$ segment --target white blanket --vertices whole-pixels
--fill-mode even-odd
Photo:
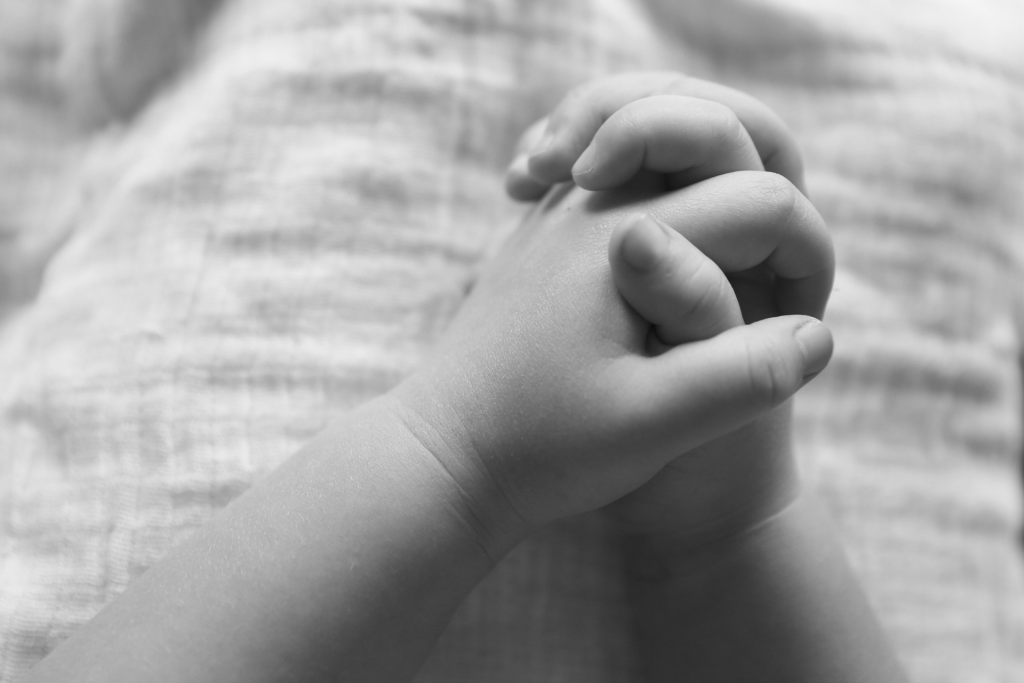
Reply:
[[[1017,540],[1021,518],[1021,379],[1018,363],[1024,306],[1024,8],[1012,0],[890,2],[855,0],[652,0],[649,6],[627,0],[392,0],[25,0],[0,4],[0,679],[12,682],[181,539],[346,409],[386,390],[413,368],[457,307],[478,260],[524,211],[502,195],[500,173],[517,133],[583,78],[626,69],[675,67],[751,91],[784,115],[805,149],[809,191],[835,233],[840,268],[828,321],[838,339],[833,363],[796,401],[797,445],[805,471],[834,512],[850,555],[913,677],[920,683],[1018,683],[1024,679],[1024,569]],[[631,639],[614,537],[597,515],[566,521],[524,544],[468,599],[417,680],[486,683],[521,681],[638,681],[641,668]]]

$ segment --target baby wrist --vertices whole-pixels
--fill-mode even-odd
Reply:
[[[682,533],[674,533],[664,528],[656,533],[626,534],[624,538],[627,573],[631,579],[642,581],[666,581],[701,575],[710,568],[730,563],[737,557],[744,555],[746,547],[763,542],[762,538],[775,532],[777,528],[790,525],[807,512],[805,499],[808,495],[796,484],[787,497],[778,499],[773,507],[739,512],[729,518],[699,529],[688,528]]]
[[[464,433],[457,419],[436,403],[428,407],[399,392],[393,392],[379,399],[391,420],[436,475],[431,480],[435,495],[459,520],[464,529],[486,554],[491,563],[495,563],[534,530],[518,513],[500,488],[490,476],[472,445],[472,435]]]

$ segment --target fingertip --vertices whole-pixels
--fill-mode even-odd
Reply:
[[[520,155],[512,162],[505,176],[505,186],[506,192],[511,198],[521,201],[531,201],[539,199],[550,189],[550,185],[540,181],[533,177],[528,170],[527,159],[526,155]]]
[[[659,223],[647,214],[626,218],[620,225],[618,238],[614,243],[616,252],[621,256],[621,261],[636,270],[645,273],[653,270],[661,260],[668,249],[670,237]],[[619,262],[616,258],[612,263]]]
[[[803,378],[805,383],[821,372],[827,365],[831,358],[835,346],[831,332],[825,324],[815,318],[809,318],[793,331],[793,336],[800,350],[803,360]]]
[[[556,133],[549,122],[545,124],[544,132],[532,147],[530,153],[535,154],[541,153],[551,148],[556,140]]]
[[[525,155],[541,149],[542,145],[548,144],[548,133],[550,129],[550,122],[549,117],[545,116],[531,124],[523,133],[517,143],[516,148],[516,156]]]
[[[557,172],[559,165],[559,156],[554,148],[556,147],[556,134],[549,121],[543,133],[529,149],[525,157],[526,168],[528,173],[539,180],[543,180],[552,184],[561,181],[557,179]]]
[[[531,179],[518,179],[508,178],[506,181],[506,191],[509,197],[514,200],[527,202],[541,199],[551,187],[545,184],[541,184]]]
[[[763,380],[760,385],[762,395],[769,398],[771,403],[776,405],[789,398],[824,369],[830,361],[833,350],[833,340],[831,332],[825,324],[812,317],[800,315],[788,315],[770,318],[753,323],[737,331],[741,336],[746,338],[746,359],[749,364],[749,377]]]
[[[572,180],[572,160],[567,158],[564,152],[559,147],[550,147],[541,151],[534,152],[528,157],[527,165],[529,174],[536,179],[550,185]]]
[[[597,165],[597,151],[594,145],[590,144],[583,152],[573,165],[571,172],[574,180],[576,184],[585,189],[593,189],[588,186],[588,181],[594,170]]]
[[[618,162],[598,155],[591,145],[574,165],[571,172],[574,182],[583,189],[596,192],[613,189],[620,186],[632,178],[639,169],[634,169]]]

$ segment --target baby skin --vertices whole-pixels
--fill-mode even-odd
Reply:
[[[706,151],[705,162],[685,166],[647,154],[626,174],[618,151],[602,162],[604,127],[617,111],[658,99],[658,92],[620,91],[598,83],[554,112],[551,144],[510,174],[509,189],[519,197],[542,199],[488,267],[428,360],[394,390],[342,418],[154,566],[30,673],[26,681],[407,681],[413,677],[459,603],[505,554],[548,521],[605,508],[631,535],[636,612],[652,680],[900,682],[898,667],[831,534],[796,483],[788,448],[788,417],[777,409],[829,361],[831,338],[820,318],[831,281],[831,246],[819,216],[785,176],[799,172],[784,136],[715,90],[688,93],[685,110],[712,100],[735,111],[753,147],[684,125],[610,138],[628,153],[639,143]],[[677,87],[706,87],[672,75]],[[577,184],[562,183],[581,162]]]
[[[627,566],[634,580],[633,598],[652,681],[677,681],[683,671],[702,680],[904,680],[903,674],[857,588],[820,509],[798,482],[790,441],[791,413],[789,401],[740,428],[679,456],[638,489],[604,508],[627,533]],[[821,317],[831,289],[834,260],[825,227],[803,194],[802,160],[794,140],[779,118],[759,101],[723,86],[671,73],[622,74],[584,84],[524,134],[506,177],[508,192],[525,201],[543,196],[555,182],[571,181],[591,191],[611,190],[635,181],[640,174],[656,174],[667,192],[735,173],[767,170],[778,174],[767,187],[793,204],[788,231],[807,219],[807,228],[794,231],[781,249],[765,259],[762,252],[744,257],[744,240],[719,243],[697,232],[707,254],[653,216],[638,216],[619,225],[610,238],[609,259],[616,287],[628,304],[652,326],[648,347],[654,355],[681,343],[709,338],[743,324],[788,312]],[[799,574],[808,564],[821,562],[842,579],[831,586],[806,573],[801,586],[773,583],[784,571]],[[831,351],[831,338],[821,333],[802,340],[825,358]],[[809,631],[827,625],[844,638],[822,638]],[[776,608],[759,615],[748,606],[777,599]],[[748,549],[777,542],[785,550],[772,554]],[[806,609],[814,599],[823,610]],[[827,619],[844,611],[847,620]],[[804,384],[818,373],[810,369]]]
[[[788,312],[821,318],[831,289],[834,262],[831,243],[823,222],[801,192],[802,166],[797,146],[781,121],[764,104],[726,87],[670,73],[625,74],[588,83],[566,98],[552,113],[524,135],[519,154],[507,173],[510,194],[527,200],[547,191],[550,183],[570,179],[588,190],[608,190],[636,180],[639,173],[657,174],[666,191],[701,184],[727,188],[732,175],[774,168],[788,176],[764,176],[763,192],[772,194],[782,221],[764,221],[759,234],[734,221],[711,227],[712,235],[684,228],[708,257],[675,231],[618,231],[610,238],[609,257],[617,288],[633,309],[653,325],[652,353],[689,341],[707,339],[731,328]],[[770,414],[671,463],[642,488],[614,504],[611,510],[627,529],[643,533],[670,529],[679,542],[699,543],[743,530],[774,514],[795,500],[798,491],[789,443],[789,407],[787,403]],[[775,229],[781,246],[769,254],[767,230]],[[822,334],[808,342],[832,347],[830,338]],[[655,242],[662,242],[663,256],[654,252]],[[701,477],[689,476],[695,466],[703,473]],[[546,140],[537,141],[543,127]]]

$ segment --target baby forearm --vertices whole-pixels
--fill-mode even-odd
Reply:
[[[822,513],[806,494],[794,504],[755,530],[695,553],[673,557],[671,548],[639,540],[631,582],[642,641],[646,648],[651,680],[658,683],[681,680],[834,683],[903,683],[906,679],[894,654],[843,555],[834,533]]]
[[[238,500],[133,584],[128,591],[53,653],[26,681],[247,681],[314,680],[401,681],[412,677],[463,596],[489,571],[492,561],[463,517],[459,494],[397,419],[378,400],[345,418]]]

